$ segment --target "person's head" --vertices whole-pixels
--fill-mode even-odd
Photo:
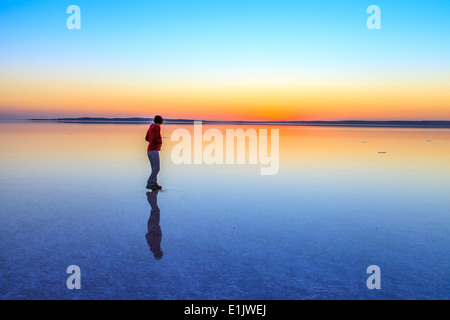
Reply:
[[[157,124],[161,125],[163,122],[163,118],[161,116],[157,115],[154,117],[154,123]]]

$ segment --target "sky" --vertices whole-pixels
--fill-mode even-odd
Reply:
[[[99,1],[89,0],[19,1],[1,0],[0,5],[0,119],[21,119],[93,116],[116,117],[152,117],[158,113],[167,118],[246,120],[450,120],[450,0],[415,1],[293,0],[191,0]],[[369,29],[365,23],[370,16],[366,11],[370,5],[378,5],[381,11],[381,29]],[[80,7],[81,29],[67,29],[66,21],[72,15],[65,12],[71,4]]]

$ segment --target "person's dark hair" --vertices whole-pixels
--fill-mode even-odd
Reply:
[[[154,123],[158,124],[162,124],[163,122],[163,118],[161,116],[157,115],[154,117]]]

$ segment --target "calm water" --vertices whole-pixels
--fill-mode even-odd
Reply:
[[[171,132],[179,126],[163,126],[162,169],[158,179],[165,191],[147,195],[145,185],[149,170],[144,137],[147,125],[0,123],[0,218],[0,297],[4,299],[449,299],[450,279],[448,272],[450,257],[450,129],[329,128],[321,127],[280,127],[280,166],[278,175],[260,176],[260,165],[174,165],[170,156],[174,143],[170,141]],[[69,290],[66,286],[68,265],[78,265],[81,269],[81,290]],[[381,290],[369,290],[366,286],[368,265],[378,265],[381,269]],[[152,251],[158,252],[159,244],[164,255],[157,260]],[[224,132],[227,126],[216,126]]]

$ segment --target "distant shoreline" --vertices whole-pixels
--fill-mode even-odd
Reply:
[[[174,124],[182,124],[187,125],[194,124],[194,121],[202,121],[203,124],[219,124],[242,125],[252,125],[256,124],[275,125],[304,126],[323,126],[346,127],[381,127],[404,128],[450,128],[450,121],[437,121],[432,120],[410,121],[397,120],[387,121],[343,120],[345,121],[231,121],[209,120],[175,119],[165,119],[164,123],[169,125]],[[152,122],[154,118],[142,118],[138,117],[126,118],[113,118],[91,117],[81,117],[77,118],[67,118],[45,119],[28,119],[28,121],[45,122],[70,123],[97,124],[148,124]]]

